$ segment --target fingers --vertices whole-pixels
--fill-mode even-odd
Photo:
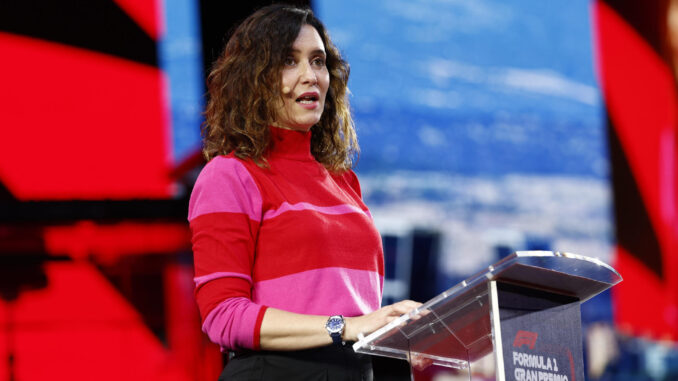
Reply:
[[[417,308],[423,304],[410,300],[404,300],[393,304],[389,306],[394,313],[400,315],[405,314]]]
[[[410,300],[403,300],[394,304],[395,305],[401,305],[411,309],[416,308],[422,305],[422,303]]]
[[[371,333],[385,325],[390,323],[399,317],[422,305],[421,303],[410,300],[404,300],[399,302],[386,306],[369,314],[353,318],[346,318],[346,337],[350,340],[355,340],[358,333],[366,335]]]

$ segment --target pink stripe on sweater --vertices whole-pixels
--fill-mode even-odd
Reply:
[[[352,213],[360,213],[371,217],[370,215],[358,207],[347,204],[343,204],[325,207],[303,202],[292,204],[285,202],[283,202],[278,209],[267,211],[264,215],[264,220],[273,218],[283,213],[290,211],[312,210],[323,214],[338,215]]]
[[[380,307],[383,278],[377,272],[334,267],[306,271],[265,281],[255,282],[253,293],[253,299],[255,303],[277,308],[296,313],[327,315],[340,314],[346,316],[358,316],[374,311]]]
[[[234,277],[239,278],[247,280],[251,285],[252,281],[251,277],[245,274],[232,272],[215,272],[206,275],[194,278],[195,286],[197,287],[203,284],[216,279],[227,277]]]
[[[254,221],[261,221],[261,213],[262,197],[254,180],[243,164],[236,159],[222,156],[218,156],[211,160],[204,168],[196,181],[189,203],[189,221],[203,214],[222,212],[241,213],[245,214]]]
[[[254,349],[255,345],[253,341],[257,327],[257,317],[262,306],[256,304],[246,298],[239,297],[235,298],[230,298],[224,301],[217,306],[208,314],[203,323],[202,330],[207,334],[211,341],[221,346],[222,351],[233,349]]]

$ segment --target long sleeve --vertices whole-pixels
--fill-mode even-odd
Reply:
[[[211,340],[225,349],[247,348],[258,349],[261,322],[266,307],[252,302],[251,290],[253,285],[252,274],[257,237],[262,215],[262,199],[257,185],[243,164],[233,157],[217,157],[207,164],[197,179],[189,204],[189,221],[192,233],[195,271],[195,294],[203,322],[203,330]]]

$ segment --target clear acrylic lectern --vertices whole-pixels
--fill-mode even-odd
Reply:
[[[417,309],[399,318],[355,343],[353,347],[356,352],[403,359],[422,368],[433,365],[466,370],[470,380],[474,363],[487,356],[493,355],[496,380],[526,381],[531,380],[584,381],[582,354],[580,304],[623,280],[614,269],[597,259],[566,253],[542,251],[523,251],[514,253],[430,300]],[[411,366],[414,380],[418,371]]]

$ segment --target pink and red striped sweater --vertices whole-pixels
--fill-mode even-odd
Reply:
[[[273,149],[267,157],[270,168],[260,168],[250,160],[241,160],[231,154],[214,158],[204,167],[197,180],[190,199],[188,219],[191,227],[195,269],[196,298],[203,320],[203,331],[224,350],[244,348],[258,349],[260,325],[266,308],[271,307],[301,314],[358,316],[379,309],[381,300],[384,270],[381,240],[367,208],[362,201],[359,183],[352,170],[337,175],[328,171],[310,154],[311,133],[272,128]]]

